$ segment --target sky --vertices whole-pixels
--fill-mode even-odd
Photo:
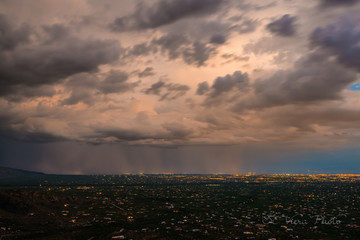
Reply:
[[[0,0],[0,166],[12,167],[49,173],[78,174],[164,173],[360,173],[360,16],[360,0],[107,0],[100,1],[91,0]]]

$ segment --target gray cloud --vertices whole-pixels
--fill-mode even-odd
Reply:
[[[189,0],[160,0],[151,6],[140,3],[138,4],[134,13],[133,14],[115,19],[113,23],[109,27],[114,31],[119,31],[141,29],[147,29],[156,28],[165,25],[173,23],[181,19],[186,17],[199,16],[212,13],[219,9],[219,7],[226,1],[222,0],[195,0],[197,1]]]
[[[127,51],[127,55],[138,56],[146,56],[152,53],[156,53],[157,52],[157,48],[153,45],[145,43],[140,43],[135,45],[129,49]]]
[[[249,78],[247,73],[243,73],[240,71],[235,71],[232,75],[228,74],[225,76],[216,78],[210,88],[206,81],[199,84],[198,83],[197,94],[205,96],[204,105],[207,106],[217,106],[223,104],[224,101],[232,102],[238,96],[248,92],[250,90],[249,85]]]
[[[222,54],[221,57],[227,60],[226,63],[232,62],[235,61],[241,62],[243,61],[247,61],[251,58],[248,56],[240,56],[235,54],[229,53],[225,53],[227,54]]]
[[[159,81],[153,84],[151,84],[153,85],[144,92],[147,94],[160,95],[161,90],[164,86],[165,88],[165,82],[161,81]]]
[[[340,92],[352,82],[356,80],[356,74],[352,71],[340,65],[332,60],[326,55],[316,52],[308,55],[295,64],[293,69],[286,71],[279,71],[269,78],[262,80],[257,80],[253,86],[254,94],[240,101],[233,109],[240,111],[292,104],[300,104],[321,101],[336,100],[341,98]]]
[[[185,49],[183,53],[183,58],[186,63],[190,65],[193,64],[197,65],[198,67],[201,66],[205,65],[205,63],[210,57],[211,56],[215,54],[215,48],[200,42],[194,42],[192,46]]]
[[[6,99],[12,102],[19,102],[24,101],[28,98],[39,97],[51,97],[57,93],[53,85],[43,85],[41,86],[27,87],[19,87],[13,88],[13,91],[6,96]]]
[[[358,28],[358,19],[343,19],[342,21],[323,27],[318,28],[312,33],[311,38],[312,45],[320,47],[329,51],[329,54],[335,55],[340,63],[360,71],[360,31]]]
[[[163,53],[167,54],[169,59],[175,59],[181,56],[183,46],[188,45],[190,42],[187,37],[181,34],[171,34],[171,33],[158,38],[153,39],[151,43],[154,45],[160,46]]]
[[[226,76],[222,77],[217,77],[211,87],[211,91],[209,93],[209,97],[213,98],[217,97],[234,89],[243,90],[248,89],[249,85],[249,78],[247,74],[248,73],[242,73],[241,71],[237,71],[232,74],[233,75],[227,74]]]
[[[20,141],[40,143],[49,142],[55,142],[69,140],[69,139],[65,137],[58,134],[47,131],[44,127],[44,120],[50,115],[48,111],[44,116],[39,110],[36,114],[29,118],[26,113],[20,112],[13,110],[10,104],[5,107],[4,104],[0,110],[0,137],[3,137]]]
[[[121,50],[118,41],[112,40],[81,39],[76,37],[68,36],[63,38],[50,41],[46,37],[44,42],[35,42],[23,48],[18,47],[9,51],[0,51],[0,85],[1,87],[0,94],[5,95],[15,91],[19,88],[26,86],[34,87],[46,84],[52,84],[57,82],[72,75],[83,72],[95,72],[101,64],[106,64],[114,61],[118,59]],[[52,36],[58,36],[58,31],[62,32],[61,27],[57,25],[50,28],[46,28],[48,32],[52,32]]]
[[[128,83],[127,81],[129,77],[128,73],[116,71],[112,71],[111,74],[100,83],[99,84],[99,90],[106,94],[111,93],[121,93],[126,92],[132,90],[137,86],[139,85],[140,81]]]
[[[150,49],[157,47],[159,47],[162,53],[168,56],[169,60],[173,60],[179,58],[183,58],[184,62],[190,65],[203,66],[205,65],[207,60],[216,53],[216,48],[211,45],[197,41],[192,43],[185,35],[175,34],[170,33],[161,37],[153,39],[148,47]]]
[[[91,105],[95,102],[94,99],[96,96],[97,98],[97,94],[92,91],[91,89],[74,88],[72,89],[71,90],[71,95],[67,98],[62,101],[61,100],[61,104],[66,105],[73,105],[77,104],[81,102],[87,104],[87,105]]]
[[[197,93],[199,95],[203,95],[210,90],[210,87],[208,83],[207,82],[203,82],[198,84]]]
[[[162,139],[166,136],[162,136],[157,133],[146,133],[143,131],[141,131],[133,129],[114,129],[102,130],[100,129],[96,131],[96,137],[100,142],[101,144],[102,139],[110,137],[114,137],[116,142],[129,142],[143,140],[149,140],[154,139],[152,140],[158,139]]]
[[[74,88],[97,88],[99,80],[95,75],[87,73],[80,73],[70,77],[64,82],[64,86],[71,89]]]
[[[30,39],[30,27],[26,25],[16,28],[5,15],[1,14],[0,15],[0,51],[5,50],[12,50],[18,46],[18,45],[28,43]]]
[[[296,17],[295,17],[288,14],[284,15],[280,18],[270,23],[266,26],[266,29],[272,33],[281,36],[286,36],[286,37],[295,35],[296,31],[295,27]]]
[[[100,144],[103,139],[111,137],[113,142],[133,142],[145,140],[144,141],[158,140],[173,141],[184,140],[190,136],[194,132],[182,124],[177,122],[167,122],[162,124],[161,128],[154,130],[149,129],[145,131],[145,130],[130,129],[102,128],[97,129],[94,135],[89,137],[94,144],[98,140]]]
[[[223,44],[225,43],[227,39],[225,38],[227,37],[222,34],[217,34],[219,33],[212,35],[210,39],[210,43],[219,44]]]
[[[191,89],[186,85],[177,84],[171,83],[166,83],[162,81],[157,81],[159,82],[154,83],[151,87],[145,90],[145,93],[149,95],[156,95],[160,96],[160,101],[167,100],[174,100],[186,94],[186,92]]]
[[[140,81],[133,82],[129,82],[129,76],[126,72],[118,71],[111,71],[105,78],[104,80],[100,80],[100,79],[94,76],[87,73],[79,74],[71,77],[67,80],[65,84],[67,91],[70,91],[71,93],[69,97],[62,101],[62,104],[67,105],[73,105],[82,102],[88,105],[92,105],[96,101],[99,99],[99,94],[124,93],[132,90],[140,84]]]
[[[351,6],[359,2],[358,0],[320,0],[320,7],[328,7],[345,6]]]
[[[239,1],[234,1],[236,5],[235,5],[239,10],[246,11],[260,11],[266,9],[271,8],[277,5],[279,3],[275,1],[268,3],[262,4],[264,5],[259,4],[251,3],[241,0],[240,1],[238,0]]]
[[[138,73],[138,77],[142,78],[151,76],[155,75],[155,74],[153,70],[155,70],[151,67],[148,67],[146,68],[142,71]]]
[[[70,29],[60,24],[55,24],[53,25],[49,25],[43,26],[43,29],[47,36],[47,38],[45,41],[45,43],[49,44],[54,42],[63,40],[65,38],[70,36]]]
[[[215,47],[219,47],[216,45],[227,43],[230,37],[234,37],[234,33],[240,34],[244,33],[249,33],[255,30],[257,25],[259,21],[251,19],[245,17],[241,17],[236,20],[224,19],[220,13],[215,19],[209,18],[195,19],[187,19],[183,21],[178,22],[161,30],[169,34],[185,35],[192,42],[200,41],[206,43],[212,43]]]
[[[331,127],[335,127],[348,131],[345,129],[356,128],[360,122],[360,111],[343,108],[333,103],[332,106],[320,105],[315,106],[286,106],[281,108],[273,109],[267,112],[265,111],[260,115],[274,126],[289,127],[293,127],[297,128],[297,131],[310,132],[316,132],[314,125],[326,126]]]

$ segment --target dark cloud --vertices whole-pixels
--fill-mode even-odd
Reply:
[[[208,83],[207,82],[203,82],[198,84],[197,93],[199,95],[203,95],[210,90],[210,87]]]
[[[165,87],[165,82],[161,81],[159,81],[151,85],[151,87],[146,90],[145,93],[148,94],[156,95],[160,95],[160,93],[163,87]]]
[[[248,73],[242,73],[241,71],[237,71],[232,74],[233,75],[227,74],[226,76],[222,77],[217,77],[211,87],[211,91],[209,93],[209,97],[213,98],[217,97],[234,89],[243,90],[248,89],[249,85],[249,78],[247,74]]]
[[[31,30],[30,32],[30,27],[26,25],[16,28],[5,15],[1,14],[0,15],[0,51],[5,50],[12,50],[18,46],[18,45],[23,44],[29,42],[30,36]]]
[[[153,70],[155,70],[151,67],[148,67],[146,68],[142,71],[138,73],[138,77],[142,78],[151,76],[155,75],[155,74]]]
[[[235,71],[232,75],[228,74],[222,77],[217,77],[214,81],[210,88],[206,82],[201,83],[198,85],[197,94],[205,96],[204,105],[207,106],[214,106],[221,105],[224,101],[233,102],[238,96],[248,92],[249,88],[249,78],[247,73],[243,73],[240,71]]]
[[[70,89],[75,88],[97,88],[98,86],[99,80],[94,74],[86,73],[80,73],[70,77],[64,82],[64,86]]]
[[[328,56],[316,52],[308,55],[295,64],[293,69],[286,71],[279,71],[269,78],[262,80],[257,80],[253,86],[254,95],[240,101],[234,108],[239,111],[292,104],[301,104],[322,101],[336,100],[341,98],[340,92],[352,82],[356,80],[356,74],[352,71],[342,66],[335,62]]]
[[[360,121],[360,111],[356,110],[348,109],[337,106],[329,106],[320,105],[316,106],[289,106],[277,109],[273,109],[273,111],[265,112],[260,115],[275,126],[288,127],[295,127],[299,131],[315,132],[314,125],[333,127],[337,127],[346,131],[345,129],[355,128],[359,125]]]
[[[0,93],[2,95],[10,94],[12,92],[16,92],[18,88],[21,88],[26,86],[33,87],[39,86],[45,84],[52,84],[57,82],[72,75],[84,72],[93,72],[97,70],[99,65],[110,63],[118,59],[121,50],[118,41],[112,40],[83,39],[69,36],[62,31],[65,31],[59,24],[51,27],[45,27],[46,31],[51,32],[51,38],[45,37],[45,41],[32,44],[22,48],[17,48],[10,51],[0,51],[0,84],[1,88]],[[57,35],[66,35],[61,38]],[[56,36],[56,40],[51,39]]]
[[[48,114],[45,117],[41,114],[34,115],[31,117],[26,116],[26,114],[19,112],[14,111],[10,106],[0,109],[0,137],[4,137],[9,139],[13,139],[19,141],[40,143],[51,142],[55,142],[69,140],[68,138],[56,133],[50,133],[44,126],[47,119],[45,118],[50,116]]]
[[[359,19],[345,19],[329,26],[317,28],[312,34],[311,37],[311,41],[313,46],[317,46],[329,51],[329,54],[335,55],[340,63],[360,71],[360,31],[358,27]]]
[[[222,34],[215,34],[213,35],[212,35],[210,39],[210,43],[219,44],[223,44],[225,43],[227,39],[225,38],[227,37]]]
[[[198,41],[192,42],[184,35],[174,34],[170,33],[161,37],[153,39],[151,45],[160,47],[160,51],[164,54],[166,54],[170,60],[181,58],[185,61],[184,62],[190,65],[202,66],[205,65],[206,61],[212,56],[216,53],[216,47]]]
[[[53,85],[42,85],[42,86],[30,87],[17,87],[12,89],[13,91],[6,96],[6,99],[12,102],[19,102],[24,101],[29,98],[40,97],[51,97],[57,93]]]
[[[266,26],[266,29],[272,33],[280,36],[284,36],[286,37],[295,35],[296,31],[295,27],[296,27],[295,23],[297,18],[288,14],[287,14],[285,15],[284,15],[280,18],[270,23]]]
[[[358,0],[320,0],[320,7],[328,7],[345,6],[351,6],[359,2]]]
[[[157,133],[146,133],[143,131],[132,129],[110,129],[106,130],[97,130],[96,134],[96,138],[100,141],[101,144],[102,140],[102,139],[111,137],[116,139],[114,139],[114,141],[119,142],[129,142],[143,140],[150,140],[161,139],[165,136],[161,136]]]
[[[186,92],[191,89],[186,85],[177,84],[171,83],[166,83],[162,81],[157,81],[159,82],[153,83],[151,87],[145,90],[145,93],[151,95],[156,95],[160,96],[160,101],[167,100],[173,100],[178,98],[186,94]]]
[[[140,3],[138,4],[134,13],[130,15],[123,17],[118,18],[114,20],[110,27],[113,31],[120,31],[140,29],[150,29],[173,23],[183,18],[208,14],[212,13],[218,10],[221,5],[226,1],[222,0],[195,0],[197,1],[189,0],[160,0],[151,6]]]
[[[186,64],[190,65],[201,66],[205,66],[207,61],[213,56],[215,56],[217,52],[217,48],[222,44],[226,42],[227,33],[217,33],[212,35],[209,42],[204,42],[197,40],[191,40],[192,37],[186,34],[181,34],[177,32],[170,32],[162,36],[153,38],[151,41],[147,42],[140,43],[126,49],[126,54],[123,55],[122,58],[125,62],[129,57],[135,57],[148,56],[159,52],[163,55],[167,56],[169,60],[182,59]]]
[[[85,88],[73,88],[71,91],[71,95],[67,98],[62,101],[61,102],[62,105],[74,105],[80,103],[80,102],[90,105],[94,104],[95,100],[93,99],[97,97],[97,94],[92,91],[91,89]]]
[[[185,49],[184,50],[183,54],[183,58],[186,63],[190,65],[194,64],[199,67],[205,65],[205,62],[216,52],[214,47],[206,45],[206,44],[199,42],[194,42],[192,46]]]
[[[277,3],[276,1],[268,3],[263,5],[251,3],[241,0],[242,1],[237,0],[239,1],[236,1],[236,5],[235,6],[240,10],[248,12],[253,11],[259,11],[267,9],[273,7],[277,5]]]
[[[48,44],[58,41],[60,41],[69,36],[70,34],[70,30],[66,27],[64,25],[58,24],[53,24],[55,25],[51,25],[43,26],[43,29],[47,36],[47,38],[45,42]]]
[[[152,53],[156,53],[157,52],[157,48],[153,45],[145,43],[141,43],[136,45],[135,45],[129,49],[128,50],[127,55],[138,56],[146,56]]]
[[[65,84],[67,91],[71,92],[69,97],[62,101],[62,104],[67,105],[73,105],[82,102],[88,105],[91,105],[96,102],[99,98],[99,94],[124,93],[132,90],[140,84],[140,81],[133,82],[129,82],[129,76],[126,72],[118,71],[111,71],[105,79],[101,80],[94,76],[86,73],[76,75],[68,79]]]
[[[135,87],[139,85],[140,81],[134,82],[127,82],[129,76],[127,73],[123,72],[116,71],[112,71],[111,74],[100,83],[99,84],[99,90],[106,94],[111,93],[121,93],[133,90]]]
[[[271,8],[277,5],[277,1],[273,1],[275,2],[270,2],[270,3],[263,5],[256,5],[252,8],[254,9],[252,10],[259,11]]]
[[[163,37],[153,39],[152,42],[153,45],[160,46],[161,50],[163,53],[167,54],[169,59],[175,59],[181,56],[182,51],[184,46],[189,44],[190,42],[187,37],[181,34],[173,34],[169,33],[169,34],[162,36]]]
[[[240,24],[248,19],[244,17],[235,22],[231,21],[228,19],[223,19],[223,17],[218,17],[214,19],[212,18],[192,19],[188,19],[176,23],[161,30],[164,32],[179,35],[184,35],[192,42],[199,41],[207,43],[211,43],[216,46],[218,44],[226,43],[229,39],[232,33],[238,33],[236,26]]]
[[[93,142],[99,141],[100,144],[104,138],[108,138],[107,139],[111,138],[113,142],[128,142],[145,141],[158,140],[173,141],[184,140],[191,135],[193,131],[182,124],[177,122],[167,122],[163,124],[160,129],[154,130],[149,129],[145,131],[144,130],[130,129],[110,129],[112,128],[97,129],[95,135],[88,139],[96,140]]]
[[[247,61],[251,58],[248,56],[240,56],[235,54],[229,53],[225,53],[227,54],[222,54],[221,57],[227,60],[226,63],[232,62],[235,61],[241,62],[243,61]]]
[[[166,86],[167,92],[163,95],[161,96],[160,101],[165,100],[173,100],[178,98],[186,94],[187,91],[191,89],[186,85],[178,84],[167,84]]]

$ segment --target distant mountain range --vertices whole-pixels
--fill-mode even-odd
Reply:
[[[94,184],[96,181],[96,176],[82,175],[67,175],[47,174],[43,173],[4,167],[0,167],[0,186],[28,186],[51,185],[83,185]]]
[[[17,169],[4,167],[0,167],[0,180],[9,178],[20,177],[34,175],[38,176],[40,175],[44,175],[44,173],[29,171]]]
[[[134,176],[120,175],[71,175],[51,174],[47,174],[43,173],[4,167],[0,167],[0,186],[4,187],[9,186],[112,186],[116,184],[121,185],[129,185],[150,184],[158,182],[156,179],[152,179],[154,182],[148,181],[147,177],[132,175]],[[136,181],[133,181],[135,177]],[[143,181],[140,179],[144,178]]]
[[[46,174],[38,172],[29,171],[11,168],[4,167],[0,167],[0,185],[17,185],[22,183],[25,185],[34,185],[34,184],[38,185],[41,180],[45,178]]]

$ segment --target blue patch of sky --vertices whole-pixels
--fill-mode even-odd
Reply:
[[[360,91],[360,83],[356,83],[352,85],[349,87],[349,90],[354,91]]]

